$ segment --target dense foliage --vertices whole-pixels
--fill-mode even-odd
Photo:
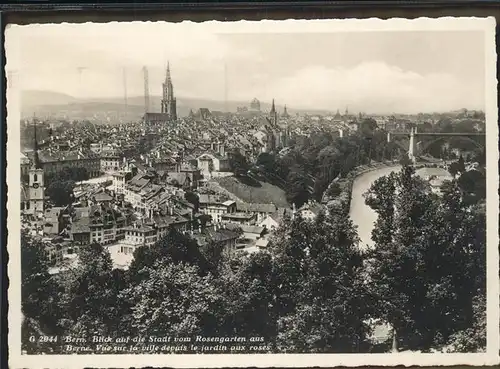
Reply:
[[[417,176],[412,166],[405,166],[401,171],[379,179],[374,183],[366,195],[366,203],[379,215],[371,237],[375,243],[367,258],[367,266],[370,277],[370,288],[378,297],[378,315],[393,327],[396,337],[396,343],[400,348],[425,350],[446,345],[456,340],[458,332],[477,329],[474,334],[483,338],[476,341],[475,349],[481,348],[485,333],[477,326],[478,316],[484,315],[485,305],[480,303],[484,300],[486,285],[486,253],[485,244],[486,222],[484,210],[479,204],[471,204],[463,194],[457,181],[445,183],[442,198],[437,197],[423,180]]]
[[[299,207],[311,198],[319,201],[330,183],[339,176],[343,177],[360,165],[396,159],[401,155],[402,148],[393,142],[387,142],[387,134],[383,131],[377,129],[376,123],[373,119],[369,118],[362,121],[356,133],[342,138],[328,132],[314,133],[309,137],[301,136],[295,138],[293,146],[283,155],[264,153],[257,158],[257,165],[270,181],[274,182],[286,189],[288,201]]]
[[[366,202],[378,215],[372,236],[374,247],[367,250],[360,243],[355,228],[345,211],[327,207],[312,221],[296,215],[293,219],[287,218],[272,237],[266,251],[245,255],[230,253],[214,241],[199,247],[196,240],[173,229],[153,246],[137,248],[131,265],[127,271],[113,269],[110,255],[106,248],[97,244],[81,247],[77,265],[54,276],[48,273],[47,247],[23,234],[21,244],[22,276],[23,348],[29,352],[35,350],[58,351],[58,344],[40,346],[26,339],[31,335],[111,336],[238,337],[260,337],[266,345],[264,352],[371,352],[376,344],[371,340],[374,320],[387,323],[393,328],[395,349],[427,351],[438,348],[457,351],[477,351],[485,348],[486,300],[485,177],[481,171],[466,169],[462,159],[453,164],[454,180],[444,183],[441,197],[434,193],[428,183],[416,175],[408,159],[400,155],[396,144],[387,143],[385,134],[377,130],[373,120],[363,121],[357,134],[341,139],[325,134],[294,138],[293,148],[283,155],[261,153],[256,164],[259,173],[288,188],[288,200],[299,207],[312,196],[319,199],[333,179],[345,176],[360,164],[401,158],[402,170],[374,181],[366,196]],[[65,193],[61,184],[75,179],[64,177],[60,180],[49,181],[48,194],[55,198]],[[232,169],[240,168],[241,176],[248,171],[247,163],[233,155]],[[188,191],[185,198],[197,207],[200,198]],[[328,188],[330,196],[338,195],[341,190],[337,184]],[[202,229],[211,220],[206,216],[198,220]],[[249,352],[247,346],[238,352]]]

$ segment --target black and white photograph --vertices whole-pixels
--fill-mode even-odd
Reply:
[[[130,22],[9,25],[6,31],[9,296],[9,346],[14,367],[55,367],[55,358],[72,366],[118,367],[183,364],[191,367],[276,365],[281,366],[496,364],[499,356],[498,130],[494,18],[450,18],[438,19],[224,22]]]

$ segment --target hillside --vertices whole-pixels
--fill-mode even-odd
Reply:
[[[144,96],[130,96],[127,100],[127,105],[125,105],[123,97],[107,98],[79,99],[68,95],[50,91],[23,91],[21,97],[21,114],[24,119],[35,115],[42,117],[62,118],[71,120],[84,119],[90,119],[95,116],[98,121],[105,121],[109,116],[111,121],[135,121],[140,120],[144,113]],[[241,106],[249,106],[249,101],[229,101],[225,103],[221,101],[183,97],[177,97],[177,110],[180,117],[187,116],[191,110],[195,111],[200,108],[207,108],[212,111],[225,111],[227,106],[228,111],[234,112]],[[150,112],[160,112],[161,96],[150,96]],[[290,114],[301,113],[326,113],[326,111],[320,111],[288,109]],[[270,102],[261,102],[261,111],[269,111],[271,107]],[[283,111],[284,105],[276,104],[278,111]]]
[[[66,94],[48,91],[30,90],[21,92],[21,106],[25,107],[51,105],[65,105],[76,102],[78,100],[72,96]]]
[[[287,203],[285,191],[278,187],[270,183],[252,179],[240,179],[233,177],[226,177],[214,179],[220,186],[232,193],[238,198],[249,203],[261,203],[268,204],[273,203],[279,207],[287,207],[291,206]]]

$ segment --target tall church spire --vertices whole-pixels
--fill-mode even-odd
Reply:
[[[283,117],[288,118],[286,117],[290,117],[289,116],[287,109],[287,106],[285,104],[284,108]]]
[[[34,155],[33,158],[33,162],[32,164],[34,169],[40,169],[41,167],[38,150],[37,132],[36,125],[36,118],[34,115],[33,119],[34,135],[34,144],[33,151]]]
[[[276,112],[275,102],[273,98],[272,102],[272,106],[269,115],[270,115],[270,119],[273,126],[275,126],[277,123],[278,119],[277,110]]]
[[[167,61],[166,75],[166,79],[164,80],[168,83],[169,82],[171,82],[170,70],[169,61]]]
[[[176,104],[176,100],[173,89],[173,84],[171,78],[169,60],[167,63],[165,82],[163,84],[163,98],[161,104],[162,109],[161,112],[168,115],[171,120],[177,120]]]

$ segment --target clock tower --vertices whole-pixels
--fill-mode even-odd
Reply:
[[[34,215],[43,214],[44,210],[44,172],[41,165],[38,152],[38,146],[36,134],[36,120],[34,123],[34,150],[33,161],[31,166],[28,172],[29,178],[29,189],[28,193],[29,199],[29,210],[28,212]]]

